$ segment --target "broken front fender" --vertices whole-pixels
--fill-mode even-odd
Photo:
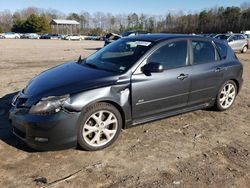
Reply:
[[[114,104],[118,109],[123,117],[125,124],[125,126],[131,122],[131,111],[130,90],[130,84],[120,84],[122,85],[117,85],[104,87],[87,91],[72,95],[69,100],[66,101],[63,107],[69,111],[84,112],[85,109],[89,106],[98,102],[108,102]]]

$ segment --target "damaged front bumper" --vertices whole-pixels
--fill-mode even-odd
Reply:
[[[76,146],[77,144],[77,131],[78,129],[80,112],[67,112],[63,110],[57,113],[50,115],[33,115],[26,112],[25,113],[25,109],[19,109],[12,107],[10,111],[9,118],[13,127],[13,133],[30,147],[34,149],[43,151],[44,150],[52,150],[63,149]]]

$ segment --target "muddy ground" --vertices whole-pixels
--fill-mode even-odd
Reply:
[[[14,137],[10,132],[11,128],[8,122],[8,110],[13,93],[23,88],[32,77],[44,70],[69,60],[77,59],[79,55],[86,56],[103,46],[103,42],[95,41],[61,41],[39,40],[0,40],[0,98],[0,144],[0,187],[108,187],[141,187],[145,188],[160,187],[250,187],[250,75],[250,51],[246,54],[237,54],[244,65],[244,85],[233,107],[225,112],[216,112],[208,110],[201,110],[157,121],[123,131],[116,143],[107,149],[96,152],[88,152],[73,148],[65,150],[50,152],[40,152],[32,151]]]

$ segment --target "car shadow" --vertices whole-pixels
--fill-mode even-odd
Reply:
[[[13,127],[12,126],[9,121],[9,111],[11,107],[11,103],[13,98],[18,92],[14,92],[6,95],[4,97],[0,98],[0,140],[1,140],[7,144],[20,150],[22,150],[26,152],[36,152],[36,151],[30,148],[23,142],[15,136],[12,132]]]
[[[101,49],[103,48],[84,48],[84,50],[96,50],[96,51]]]

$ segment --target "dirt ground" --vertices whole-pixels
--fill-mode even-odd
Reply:
[[[61,41],[39,40],[0,40],[0,98],[0,135],[0,187],[91,187],[140,187],[144,188],[163,187],[250,187],[250,75],[250,51],[246,54],[237,54],[244,65],[244,85],[233,107],[225,112],[216,112],[209,110],[201,110],[157,121],[129,129],[124,130],[114,145],[104,150],[96,152],[88,152],[73,148],[65,150],[50,152],[40,152],[32,151],[14,137],[10,132],[11,128],[8,122],[8,110],[13,93],[23,88],[30,79],[42,71],[61,63],[78,58],[79,54],[86,56],[104,45],[101,41]]]

